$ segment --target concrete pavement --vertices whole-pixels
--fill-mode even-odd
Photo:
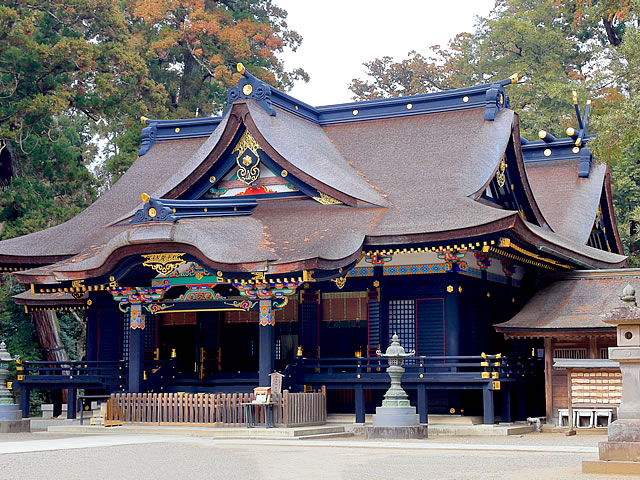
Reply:
[[[531,434],[520,437],[444,438],[413,441],[365,441],[356,437],[352,439],[305,440],[222,439],[181,435],[99,434],[51,438],[49,433],[21,435],[18,441],[0,441],[0,470],[3,479],[41,479],[62,478],[66,480],[94,478],[99,479],[173,480],[177,478],[226,480],[269,479],[285,480],[292,479],[386,479],[393,468],[402,479],[546,479],[612,479],[624,477],[586,475],[581,473],[581,460],[597,458],[597,443],[602,435],[569,437],[559,434]]]

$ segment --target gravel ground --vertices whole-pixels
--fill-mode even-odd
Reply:
[[[0,455],[0,475],[2,479],[30,480],[63,478],[67,480],[82,479],[115,479],[158,480],[184,478],[191,480],[208,479],[241,480],[252,479],[284,480],[317,479],[388,479],[392,471],[401,479],[518,479],[612,479],[624,477],[585,475],[581,473],[581,459],[595,459],[597,454],[585,454],[451,450],[387,450],[379,448],[332,446],[328,438],[325,446],[305,446],[305,441],[300,441],[300,445],[239,444],[198,437],[181,437],[158,443],[136,444]],[[430,443],[493,445],[515,444],[528,445],[555,445],[596,446],[600,435],[582,435],[567,437],[561,434],[530,434],[520,437],[443,437],[425,440]],[[22,441],[79,437],[47,434],[0,435],[2,441]],[[123,436],[111,437],[116,441]]]

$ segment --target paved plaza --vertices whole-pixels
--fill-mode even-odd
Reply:
[[[215,439],[182,435],[154,435],[122,434],[115,432],[95,435],[63,435],[43,433],[7,435],[0,436],[0,471],[3,479],[131,479],[222,479],[226,480],[255,478],[264,479],[387,479],[393,470],[401,479],[565,479],[630,478],[623,477],[587,475],[580,472],[582,459],[597,459],[597,443],[605,439],[606,435],[585,434],[572,437],[549,433],[509,437],[442,437],[416,441],[365,441],[358,437],[352,439],[288,440]]]

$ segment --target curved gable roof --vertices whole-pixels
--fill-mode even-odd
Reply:
[[[590,236],[603,189],[607,166],[603,164],[594,164],[588,177],[579,177],[578,173],[580,165],[580,160],[565,160],[526,164],[527,175],[531,184],[536,199],[553,231],[579,243],[585,244]]]

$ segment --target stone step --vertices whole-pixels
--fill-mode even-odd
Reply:
[[[296,437],[300,440],[320,440],[330,438],[342,438],[351,437],[355,435],[350,432],[344,432],[329,433],[323,434],[305,435],[307,436]]]
[[[435,424],[429,423],[429,436],[506,436],[527,434],[535,431],[535,426],[531,425],[523,424],[483,425],[457,425]]]
[[[263,438],[296,439],[310,436],[340,434],[345,432],[344,426],[320,426],[277,428],[269,428],[259,427],[255,428],[233,427],[214,427],[187,425],[137,425],[129,424],[121,426],[108,427],[88,425],[60,425],[50,426],[47,431],[58,433],[89,434],[151,434],[182,435],[228,438]]]
[[[472,425],[483,424],[483,417],[481,416],[444,415],[434,414],[429,414],[429,424],[444,424],[467,425]],[[347,424],[355,422],[355,414],[328,414],[327,423],[334,423]],[[365,417],[365,423],[371,423],[373,418],[373,414],[367,414]],[[497,421],[499,421],[499,417],[497,417]]]

